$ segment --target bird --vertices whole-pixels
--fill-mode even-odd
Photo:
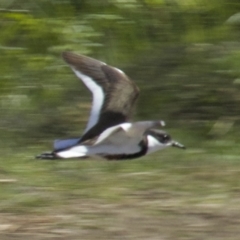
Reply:
[[[110,160],[125,160],[138,158],[171,146],[185,150],[185,146],[171,138],[171,136],[160,128],[165,126],[165,122],[161,120],[131,122],[130,118],[133,107],[139,95],[139,89],[135,83],[121,70],[115,67],[109,65],[103,62],[84,55],[77,54],[69,51],[64,51],[61,56],[70,67],[75,74],[92,93],[92,106],[89,119],[86,127],[81,137],[58,140],[54,140],[53,151],[40,154],[35,158],[52,160],[55,159],[66,159],[70,158],[74,159],[99,158]]]

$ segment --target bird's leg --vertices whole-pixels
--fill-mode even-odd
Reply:
[[[47,153],[43,153],[37,156],[36,155],[36,159],[40,159],[53,160],[58,159],[58,158],[54,152],[45,152]]]

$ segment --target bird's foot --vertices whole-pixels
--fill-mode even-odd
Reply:
[[[57,157],[54,152],[46,152],[48,153],[43,153],[35,157],[37,159],[53,160],[57,159]]]

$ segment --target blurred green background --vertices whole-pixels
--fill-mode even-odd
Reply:
[[[0,239],[172,239],[239,239],[240,233],[240,177],[239,140],[240,120],[239,116],[240,100],[240,2],[235,0],[36,0],[0,0],[0,165]],[[117,162],[97,161],[35,161],[34,156],[51,148],[53,139],[80,135],[85,126],[91,104],[91,96],[60,57],[63,50],[69,50],[96,58],[121,69],[135,81],[142,91],[135,112],[134,120],[163,119],[167,122],[166,130],[177,140],[187,146],[188,150],[168,149],[134,161]]]

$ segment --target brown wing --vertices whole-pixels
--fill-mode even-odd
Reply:
[[[92,93],[93,99],[92,109],[87,127],[80,141],[81,142],[85,141],[99,135],[105,130],[110,127],[127,121],[131,113],[132,108],[139,94],[139,91],[136,85],[119,69],[109,66],[102,62],[82,55],[78,55],[70,52],[64,52],[63,55],[64,60],[68,63],[74,72],[83,82],[89,89]]]

